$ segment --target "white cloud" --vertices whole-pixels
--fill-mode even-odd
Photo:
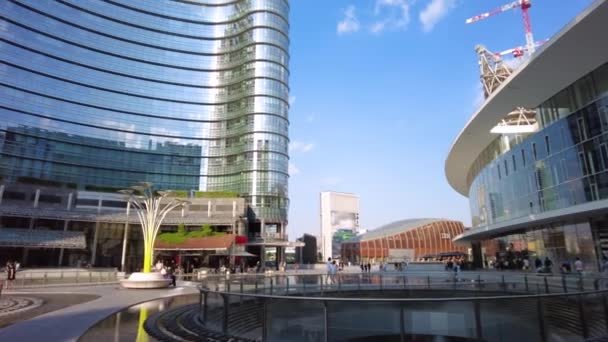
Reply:
[[[392,29],[401,30],[406,28],[410,21],[410,7],[409,0],[376,0],[374,13],[376,17],[382,17],[382,18],[373,23],[369,28],[372,33],[379,33],[387,29]]]
[[[456,0],[431,0],[425,8],[420,12],[419,17],[421,23],[423,27],[423,31],[430,32],[438,22],[446,16],[450,10],[454,8]]]
[[[292,106],[295,104],[296,100],[296,96],[290,95],[288,101],[289,101],[289,105]]]
[[[289,145],[289,151],[292,152],[300,152],[305,153],[309,152],[314,149],[315,145],[314,143],[306,143],[298,141],[291,141]]]
[[[358,31],[360,27],[360,24],[355,12],[357,11],[354,5],[349,5],[344,12],[344,19],[338,22],[337,29],[337,33],[342,34],[354,32]]]
[[[300,173],[300,171],[293,162],[289,162],[288,167],[288,172],[290,176],[292,176],[296,175]]]
[[[373,33],[379,33],[384,30],[385,26],[386,26],[386,22],[376,22],[370,27],[370,31]]]

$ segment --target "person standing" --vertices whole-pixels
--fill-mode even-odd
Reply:
[[[168,274],[171,280],[171,286],[176,287],[176,277],[174,269],[170,267],[168,271]]]
[[[332,275],[332,259],[333,258],[329,257],[326,264],[327,279],[327,283],[331,283],[332,278],[331,273]]]
[[[583,263],[578,256],[577,258],[576,256],[576,261],[574,262],[574,266],[575,272],[581,274],[583,271],[584,267]]]
[[[9,289],[13,283],[15,279],[16,275],[16,270],[15,265],[12,261],[8,261],[6,264],[7,281],[6,282],[6,289]]]
[[[371,266],[372,266],[370,262],[368,262],[367,265],[367,272],[370,273],[371,271]]]
[[[544,262],[545,272],[550,273],[552,273],[552,261],[547,257],[546,256]]]
[[[535,268],[536,272],[541,272],[542,268],[542,260],[541,262],[540,258],[536,257],[535,262]]]
[[[526,258],[527,259],[523,259],[523,265],[522,269],[525,271],[528,271],[530,267],[529,262],[530,261]]]

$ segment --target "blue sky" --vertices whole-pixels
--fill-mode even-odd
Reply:
[[[291,142],[289,235],[291,240],[304,233],[319,234],[319,192],[330,190],[357,193],[360,197],[360,221],[362,228],[372,229],[398,219],[422,217],[437,217],[455,219],[470,225],[468,200],[449,187],[444,174],[444,163],[452,142],[481,101],[478,67],[474,47],[480,42],[493,51],[500,51],[525,44],[521,11],[513,10],[470,25],[463,24],[466,18],[500,7],[510,0],[291,0],[290,85],[291,89],[290,134]],[[530,13],[535,39],[540,40],[551,37],[593,1],[591,0],[534,0]]]

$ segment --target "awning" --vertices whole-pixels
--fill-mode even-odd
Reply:
[[[84,232],[34,229],[0,228],[0,246],[11,247],[25,247],[48,248],[82,249],[86,249],[86,241]]]

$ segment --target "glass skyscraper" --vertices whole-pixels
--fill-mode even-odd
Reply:
[[[151,181],[160,189],[237,192],[246,198],[257,220],[280,224],[286,223],[288,203],[288,117],[289,5],[287,0],[197,0],[181,1],[159,0],[4,0],[0,4],[0,179],[5,182],[31,181],[90,191],[121,189],[140,181]]]

